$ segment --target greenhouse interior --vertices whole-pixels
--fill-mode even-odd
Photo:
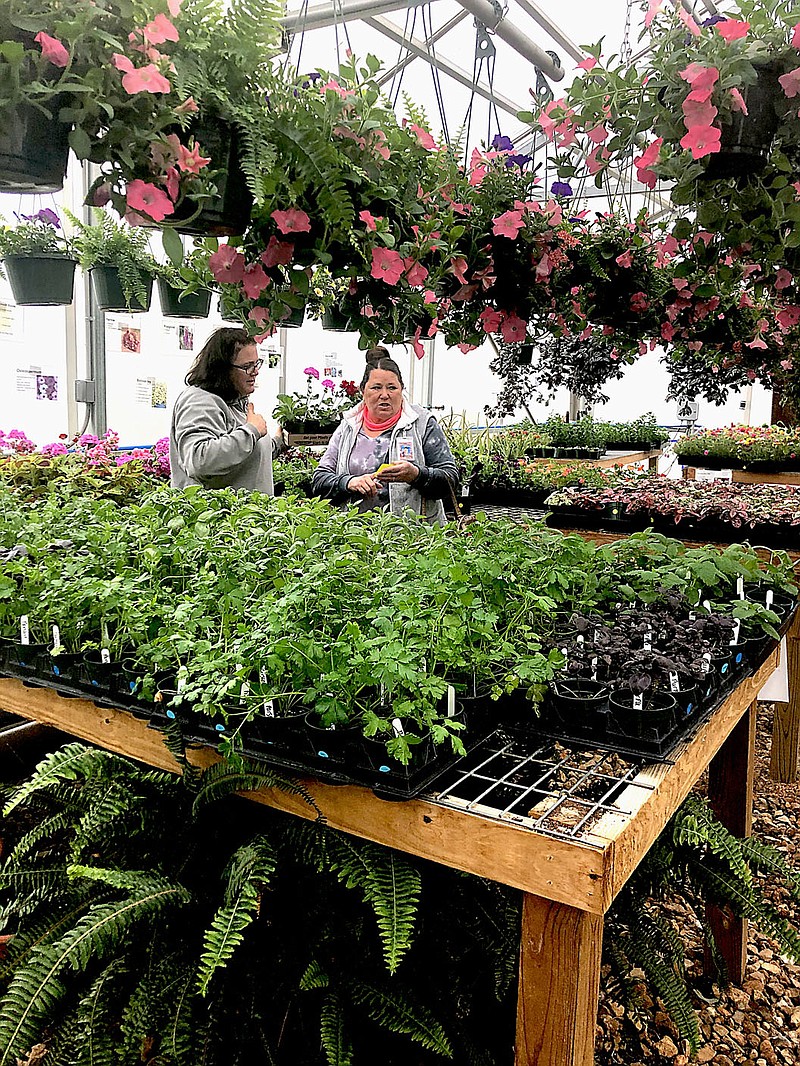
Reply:
[[[667,1066],[800,1065],[800,381],[792,362],[800,347],[800,3],[788,0],[309,0],[0,0],[0,1066]]]

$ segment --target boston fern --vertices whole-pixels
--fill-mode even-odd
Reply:
[[[145,228],[134,228],[114,220],[111,216],[101,209],[93,210],[97,221],[90,224],[82,222],[65,208],[65,213],[75,228],[74,247],[81,267],[86,270],[105,265],[117,267],[123,292],[129,303],[134,299],[146,303],[146,292],[143,276],[155,277],[158,265],[149,251],[149,231]]]

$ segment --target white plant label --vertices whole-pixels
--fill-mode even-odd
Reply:
[[[633,710],[643,710],[643,698],[642,694],[635,694],[633,697]]]
[[[598,660],[596,656],[591,659],[591,676],[592,680],[597,681],[597,670]]]
[[[644,650],[648,651],[652,651],[652,630],[648,629],[645,633],[643,643]]]
[[[385,683],[381,682],[380,685],[380,704],[384,705],[386,701],[386,690]]]
[[[710,613],[712,612],[711,602],[707,599],[705,600],[704,600],[702,605],[707,612]]]
[[[248,681],[244,681],[241,687],[240,694],[240,703],[244,703],[250,691],[250,684]]]
[[[20,616],[20,643],[24,645],[29,645],[30,639],[29,617],[26,615]]]
[[[259,680],[262,684],[267,682],[267,671],[266,667],[262,665],[259,669]]]
[[[101,663],[107,664],[111,662],[111,657],[109,649],[105,647],[101,649]]]
[[[395,736],[404,736],[404,730],[401,722],[399,718],[394,718],[392,721],[392,726],[393,732]]]
[[[737,579],[737,596],[740,600],[745,598],[744,591],[744,585],[743,576],[740,575]]]
[[[772,606],[773,600],[773,589],[768,589],[766,593],[766,606],[768,609]]]
[[[54,624],[52,627],[52,631],[53,647],[59,647],[61,643],[60,638],[60,631],[58,626]]]
[[[584,644],[584,639],[583,635],[578,635],[576,639],[576,642],[581,645]]]
[[[733,633],[730,643],[731,646],[737,645],[739,640],[740,631],[741,625],[741,619],[736,619],[735,621]]]
[[[462,488],[462,498],[467,498],[470,494],[470,486],[465,484]]]
[[[680,685],[678,675],[676,672],[670,672],[669,675],[670,687],[670,691],[673,692],[679,691]]]
[[[455,688],[451,685],[447,685],[447,716],[450,718],[454,717],[456,709],[456,704],[455,695],[456,697]]]
[[[268,699],[263,702],[263,712],[266,717],[275,718],[275,708],[273,699]]]
[[[711,667],[711,652],[707,652],[702,655],[702,666],[704,674],[709,674]]]

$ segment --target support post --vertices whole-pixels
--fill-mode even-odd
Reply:
[[[789,703],[775,703],[770,760],[770,776],[772,780],[785,783],[798,783],[798,759],[800,755],[800,611],[797,611],[786,639]]]
[[[735,835],[745,837],[751,835],[756,715],[755,700],[736,725],[709,766],[708,799],[711,808],[726,828]],[[707,905],[706,915],[719,951],[725,962],[730,980],[739,986],[743,981],[745,973],[748,921],[713,905]],[[714,970],[710,951],[706,947],[705,964],[707,973]]]
[[[560,904],[526,893],[523,898],[515,1066],[593,1066],[596,1022],[599,994],[604,917]]]

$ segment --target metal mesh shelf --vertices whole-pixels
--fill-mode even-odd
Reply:
[[[600,847],[590,839],[591,827],[607,813],[631,815],[618,801],[624,789],[634,782],[646,760],[612,751],[540,737],[520,736],[498,730],[479,745],[460,763],[436,782],[436,803],[514,824],[537,832]]]

